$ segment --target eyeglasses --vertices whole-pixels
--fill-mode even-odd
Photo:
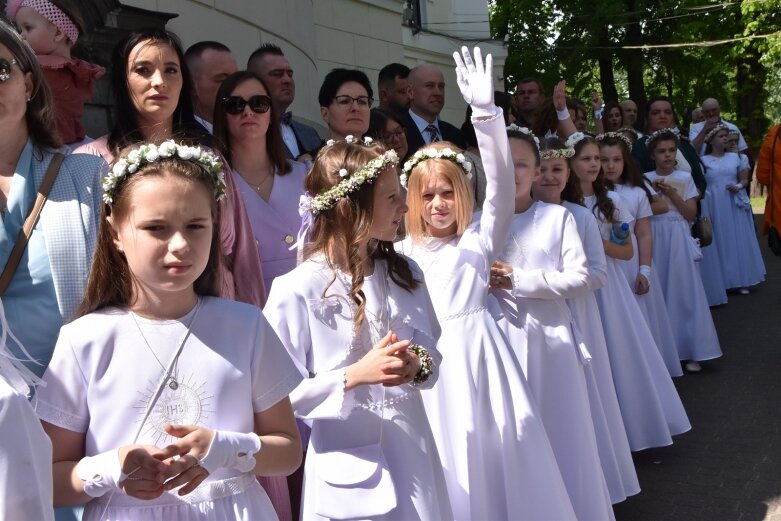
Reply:
[[[333,101],[335,101],[340,107],[347,108],[351,108],[353,103],[356,102],[359,108],[369,108],[373,103],[373,98],[366,96],[362,96],[354,97],[347,95],[340,95],[334,97]]]
[[[16,60],[14,59],[9,60],[5,58],[0,58],[0,83],[3,83],[10,79],[13,65],[17,64]]]
[[[222,99],[222,103],[225,110],[228,114],[234,115],[238,115],[243,113],[246,106],[248,105],[253,112],[260,114],[268,112],[271,106],[271,97],[264,95],[255,95],[246,100],[240,96],[229,96]]]
[[[400,126],[396,130],[389,132],[384,133],[383,137],[383,141],[390,142],[397,140],[400,140],[404,138],[406,134],[404,127]]]

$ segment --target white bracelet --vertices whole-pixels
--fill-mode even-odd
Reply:
[[[564,110],[556,110],[557,115],[557,119],[560,121],[564,121],[571,118],[571,116],[569,110],[565,108]]]
[[[128,476],[123,473],[119,462],[118,448],[98,454],[94,456],[82,458],[75,467],[76,474],[84,483],[84,492],[91,497],[100,497],[112,490],[119,490],[121,482],[125,480]]]
[[[603,113],[604,109],[602,108],[594,110],[594,114],[595,120],[601,120],[602,118]]]
[[[210,473],[220,468],[230,468],[245,472],[250,472],[254,469],[256,462],[254,455],[261,450],[261,441],[257,433],[245,433],[215,430],[213,439],[206,455],[198,463]]]
[[[639,268],[639,274],[643,275],[649,282],[650,284],[651,272],[651,266],[647,265],[640,265]]]

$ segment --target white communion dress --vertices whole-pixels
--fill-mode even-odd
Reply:
[[[174,440],[162,429],[165,423],[204,426],[208,428],[247,433],[254,431],[254,415],[271,407],[286,397],[298,385],[302,377],[259,309],[251,305],[213,297],[200,297],[198,305],[185,316],[174,320],[150,320],[121,309],[108,308],[89,314],[63,326],[50,364],[44,376],[46,387],[39,388],[35,399],[36,411],[42,420],[68,430],[86,434],[85,455],[91,456],[134,443],[164,447]],[[84,519],[128,521],[141,518],[155,520],[275,520],[277,516],[269,499],[253,473],[221,468],[216,470],[190,494],[180,497],[174,490],[152,500],[135,499],[118,490],[92,500],[85,506]],[[191,331],[173,368],[173,381],[160,381],[166,375],[161,363],[167,367],[191,325]],[[151,404],[151,411],[144,422],[145,413]],[[156,391],[161,388],[162,392],[155,401]],[[133,439],[136,432],[140,432],[137,442]]]
[[[290,395],[296,416],[312,426],[305,464],[301,519],[444,520],[452,518],[444,476],[421,396],[433,392],[430,388],[436,384],[441,357],[436,350],[439,327],[425,284],[409,292],[389,279],[386,260],[375,260],[373,274],[366,276],[362,287],[367,303],[364,325],[356,331],[354,325],[355,306],[349,298],[350,277],[342,272],[334,273],[322,256],[304,262],[292,271],[275,279],[264,312],[298,367],[309,376]],[[344,389],[345,370],[367,354],[387,331],[394,331],[400,340],[409,339],[426,348],[434,360],[433,374],[420,388],[409,384],[387,387],[380,384],[362,385],[349,390]],[[422,282],[422,275],[414,263],[410,263],[414,277]]]
[[[513,291],[492,291],[503,312],[496,320],[518,357],[534,397],[578,519],[614,519],[611,502],[600,462],[588,396],[584,366],[590,362],[591,357],[585,344],[579,344],[573,333],[572,315],[565,299],[580,296],[590,292],[587,261],[574,219],[566,209],[559,205],[535,202],[526,211],[515,215],[500,259],[512,265]]]
[[[668,315],[663,293],[652,263],[649,287],[649,291],[641,296],[635,293],[634,288],[640,265],[638,244],[634,229],[640,219],[651,219],[653,213],[645,191],[641,188],[618,183],[614,189],[620,196],[627,210],[627,218],[631,233],[630,235],[633,247],[633,257],[628,260],[618,260],[618,264],[626,277],[630,290],[634,295],[644,316],[665,364],[671,376],[675,377],[683,375],[670,319]]]
[[[578,340],[586,345],[591,355],[591,362],[584,367],[592,418],[595,430],[600,460],[612,503],[622,502],[629,496],[639,493],[640,488],[618,401],[601,319],[594,292],[607,282],[607,263],[598,222],[590,210],[580,205],[564,201],[562,205],[573,215],[587,260],[590,292],[567,300],[573,319],[573,329]]]
[[[607,283],[595,293],[599,307],[615,385],[620,407],[630,446],[633,451],[672,444],[672,436],[690,430],[691,426],[681,401],[637,302],[629,288],[616,259],[607,256]],[[617,222],[627,222],[627,212],[620,197],[614,192],[608,193],[615,206]],[[598,219],[603,240],[609,240],[612,224],[601,220],[601,214]],[[587,207],[591,209],[596,203],[596,196],[584,197]]]
[[[487,307],[490,267],[502,247],[512,219],[514,204],[514,178],[503,117],[500,110],[491,120],[473,120],[487,181],[482,215],[460,236],[424,239],[416,244],[408,237],[398,248],[414,259],[422,268],[442,330],[438,345],[443,357],[439,381],[433,390],[424,396],[425,407],[440,453],[455,517],[459,520],[483,519],[556,520],[574,519],[575,515],[539,414],[519,363]]]

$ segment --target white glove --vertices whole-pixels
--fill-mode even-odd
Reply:
[[[206,455],[198,463],[211,474],[219,468],[232,468],[244,472],[251,472],[255,466],[254,454],[261,450],[261,442],[258,434],[215,430],[214,437]]]
[[[119,490],[121,482],[125,480],[128,476],[123,473],[119,462],[118,449],[114,449],[89,457],[82,458],[75,467],[76,474],[84,483],[84,492],[91,497],[100,497],[112,490]]]
[[[481,51],[478,47],[474,47],[474,63],[468,49],[462,46],[463,61],[458,52],[454,52],[453,56],[456,63],[457,82],[465,101],[472,107],[473,117],[486,117],[496,115],[497,109],[494,103],[494,90],[492,64],[492,57],[489,53],[486,57],[484,67]]]

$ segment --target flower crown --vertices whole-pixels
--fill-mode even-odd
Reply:
[[[719,123],[705,135],[704,142],[708,143],[718,132],[723,131],[727,131],[729,134],[729,129],[726,125]]]
[[[576,132],[567,137],[565,141],[565,147],[573,149],[579,142],[588,137],[587,135],[581,132]]]
[[[540,142],[538,137],[527,127],[521,127],[513,123],[506,127],[507,132],[516,132],[520,133],[525,134],[531,137],[536,145],[538,151],[540,147]]]
[[[631,127],[623,127],[619,129],[616,132],[624,134],[628,132],[632,133],[636,138],[639,136],[638,131],[635,129]]]
[[[653,142],[661,138],[674,139],[677,145],[679,140],[678,136],[672,128],[663,128],[665,129],[660,129],[650,134],[646,142],[646,147],[649,148]]]
[[[382,171],[389,166],[397,166],[399,161],[395,150],[390,149],[380,156],[373,159],[361,168],[350,174],[346,168],[339,169],[339,176],[344,179],[334,186],[313,197],[302,197],[299,204],[299,211],[308,212],[314,215],[332,208],[337,204],[339,200],[358,190],[366,182],[370,183],[379,176]],[[345,142],[354,143],[359,142],[352,136],[346,136]],[[367,145],[372,143],[372,139],[367,137],[362,141]],[[333,145],[336,141],[328,140],[327,146]]]
[[[209,176],[214,186],[214,197],[218,202],[224,197],[226,186],[222,164],[214,153],[208,149],[197,146],[189,146],[177,143],[173,140],[168,140],[158,145],[150,143],[141,145],[118,159],[103,180],[103,200],[108,206],[112,204],[119,185],[128,177],[146,165],[170,158],[177,157],[182,160],[189,161],[203,168]]]
[[[568,147],[558,149],[541,150],[540,155],[541,160],[545,160],[561,158],[568,159],[574,156],[575,154],[574,148]]]
[[[430,159],[446,159],[460,166],[464,171],[468,180],[472,180],[472,165],[462,153],[457,153],[449,148],[438,149],[434,148],[429,148],[418,150],[410,159],[406,161],[403,167],[403,171],[400,177],[400,182],[406,190],[409,178],[413,169],[420,163]]]
[[[617,139],[622,141],[626,145],[627,149],[631,152],[632,148],[632,144],[630,140],[624,134],[619,131],[615,132],[608,132],[600,134],[596,136],[596,140],[601,143],[607,139]]]

